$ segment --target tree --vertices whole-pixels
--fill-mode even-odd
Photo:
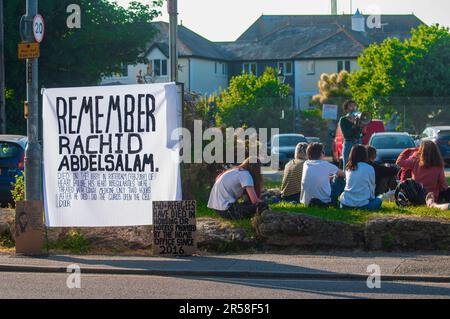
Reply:
[[[312,103],[320,107],[324,104],[328,104],[341,105],[344,101],[352,98],[352,96],[349,85],[349,79],[351,76],[349,72],[345,71],[341,71],[340,73],[327,74],[325,73],[321,75],[318,85],[319,93],[312,97]]]
[[[439,120],[439,114],[448,113],[450,92],[450,36],[448,28],[439,27],[439,25],[429,26],[423,25],[411,31],[411,38],[401,41],[395,38],[388,38],[380,44],[372,44],[366,49],[358,60],[361,69],[355,72],[350,79],[350,89],[357,101],[364,110],[372,111],[375,115],[388,119],[395,113],[401,115],[404,128],[410,126],[417,132],[420,132],[428,122]]]
[[[292,130],[293,124],[291,113],[292,109],[288,95],[290,90],[289,85],[280,83],[273,68],[267,68],[264,72],[262,76],[258,77],[252,74],[243,74],[232,78],[229,85],[228,89],[221,92],[217,102],[218,111],[217,118],[217,124],[222,125],[236,127],[269,128],[276,127],[283,131]],[[282,119],[283,110],[286,118]]]
[[[138,2],[132,2],[127,9],[107,0],[46,0],[40,2],[39,12],[43,15],[46,21],[45,39],[41,45],[41,57],[39,61],[39,86],[45,88],[75,86],[86,86],[98,84],[102,76],[107,76],[121,71],[123,65],[145,62],[145,58],[142,54],[155,34],[155,30],[149,23],[160,14],[159,8],[162,4],[163,0],[152,1],[151,5],[147,6]],[[7,121],[8,131],[12,133],[23,133],[25,129],[25,122],[22,111],[22,105],[25,98],[25,62],[17,60],[17,45],[20,41],[19,28],[19,21],[25,10],[25,1],[21,0],[4,1],[5,21],[5,53],[6,85],[11,92],[7,101]],[[67,19],[70,14],[65,11],[70,4],[78,4],[81,9],[81,29],[71,29],[67,27]]]

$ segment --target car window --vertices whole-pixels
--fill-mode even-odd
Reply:
[[[0,159],[13,158],[17,156],[21,151],[22,150],[20,146],[16,144],[7,142],[0,142]]]
[[[440,131],[438,135],[439,138],[450,138],[450,130],[448,131]]]
[[[371,145],[377,149],[402,149],[411,148],[415,147],[415,144],[412,138],[408,136],[398,135],[392,135],[388,136],[375,136],[372,138]]]
[[[294,147],[299,143],[307,143],[307,141],[305,137],[299,136],[279,136],[278,138],[274,138],[274,142],[273,145],[276,146],[284,147],[285,146],[294,146]]]

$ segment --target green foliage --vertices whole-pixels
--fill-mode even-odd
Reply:
[[[64,239],[54,242],[49,241],[49,249],[58,250],[62,250],[67,251],[71,253],[80,253],[80,254],[88,252],[90,247],[89,242],[83,235],[75,231],[70,231]]]
[[[228,89],[222,92],[217,102],[218,112],[216,119],[218,124],[231,127],[245,127],[262,128],[279,127],[281,132],[292,129],[292,121],[281,120],[282,111],[284,111],[286,119],[292,119],[292,108],[289,97],[289,85],[280,83],[273,68],[267,68],[264,72],[262,76],[258,77],[252,74],[244,74],[232,78]]]
[[[328,128],[327,121],[322,118],[322,113],[320,109],[311,109],[305,110],[300,111],[300,123],[301,133],[306,136],[310,136],[319,137],[322,141],[326,139],[328,135]]]
[[[423,25],[413,30],[411,38],[401,41],[395,38],[388,38],[380,44],[372,44],[364,52],[357,61],[361,68],[353,74],[349,82],[351,91],[363,110],[367,110],[382,118],[387,118],[395,112],[403,116],[405,107],[407,111],[406,120],[408,126],[412,126],[416,132],[420,132],[428,122],[442,121],[439,116],[448,119],[446,115],[450,102],[450,38],[449,29],[436,25],[430,26]]]
[[[22,175],[17,175],[15,176],[16,180],[11,191],[11,192],[14,202],[23,201],[25,200],[25,189],[24,174]]]
[[[15,247],[15,243],[13,239],[9,236],[7,235],[4,235],[0,236],[0,247],[7,248],[13,248]]]
[[[150,6],[135,1],[126,9],[111,1],[105,0],[47,0],[39,2],[39,11],[47,21],[46,26],[45,38],[41,46],[41,57],[39,61],[39,86],[48,88],[57,87],[97,85],[102,75],[109,75],[120,72],[122,64],[135,64],[144,60],[141,54],[145,51],[147,43],[154,37],[155,31],[150,22],[160,14],[159,7],[163,5],[163,0],[152,1]],[[7,101],[7,124],[9,133],[24,134],[26,126],[26,122],[23,117],[23,102],[26,96],[25,85],[25,62],[17,60],[17,45],[20,41],[19,26],[20,17],[25,13],[25,1],[12,0],[4,1],[5,23],[5,40],[6,86],[8,90]],[[69,4],[78,4],[81,9],[81,29],[69,29],[66,24],[69,14],[65,11]]]

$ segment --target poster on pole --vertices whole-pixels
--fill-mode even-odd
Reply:
[[[44,197],[46,225],[50,227],[103,227],[153,225],[152,202],[157,201],[181,200],[181,186],[179,166],[179,141],[172,140],[172,133],[178,126],[180,100],[174,83],[46,89],[43,93],[43,144],[44,166]]]
[[[337,120],[338,114],[338,106],[336,105],[323,104],[322,114],[322,118],[328,120]]]

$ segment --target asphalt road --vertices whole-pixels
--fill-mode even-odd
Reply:
[[[148,276],[108,275],[81,275],[81,289],[68,289],[66,283],[68,275],[64,274],[18,273],[0,273],[0,298],[100,298],[104,299],[117,298],[140,298],[163,299],[178,298],[182,299],[197,298],[203,299],[210,298],[237,299],[242,298],[260,299],[271,298],[387,298],[391,299],[408,298],[445,298],[450,299],[450,283],[396,282],[381,282],[381,289],[368,289],[365,282],[355,281],[301,280],[206,278],[181,278]]]

